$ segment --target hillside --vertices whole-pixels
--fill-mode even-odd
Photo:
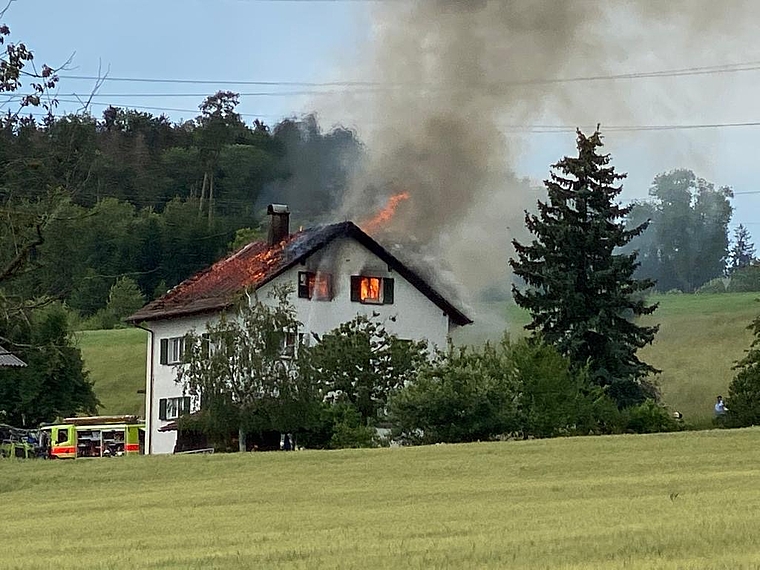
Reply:
[[[760,312],[759,293],[713,295],[660,295],[652,298],[661,306],[647,321],[662,324],[653,346],[642,351],[642,358],[664,371],[658,379],[666,404],[682,412],[689,424],[699,427],[709,426],[712,419],[712,406],[717,393],[725,393],[733,374],[731,367],[749,345],[752,337],[746,327]],[[144,406],[143,396],[136,391],[144,389],[145,369],[146,333],[138,328],[108,331],[88,331],[79,333],[80,344],[98,396],[103,404],[102,413],[141,413]],[[491,307],[491,315],[506,314],[512,335],[522,335],[522,326],[527,320],[527,315],[512,305],[499,304]],[[499,337],[507,322],[493,316],[485,325],[468,331],[469,341]]]
[[[131,328],[123,329],[79,332],[77,336],[86,366],[90,373],[90,379],[94,381],[96,394],[102,404],[99,414],[131,414],[144,415],[144,396],[137,391],[145,389],[147,333],[140,329]]]
[[[369,450],[283,452],[197,456],[170,456],[48,462],[0,462],[4,538],[9,545],[24,545],[19,556],[0,557],[0,568],[378,568],[465,568],[664,569],[757,568],[760,556],[755,534],[760,522],[760,488],[756,483],[760,461],[760,429],[690,432],[644,436],[595,437]]]
[[[726,395],[728,386],[735,373],[731,368],[735,361],[741,358],[753,338],[747,327],[760,313],[760,293],[740,293],[736,294],[696,295],[669,295],[657,296],[652,299],[661,306],[646,322],[660,323],[660,330],[653,345],[641,351],[641,358],[663,371],[658,380],[665,402],[674,409],[682,412],[687,422],[698,427],[711,424],[715,399],[718,394]]]

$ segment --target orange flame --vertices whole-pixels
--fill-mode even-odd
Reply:
[[[410,194],[407,192],[402,192],[392,195],[389,199],[385,207],[373,217],[361,224],[362,229],[368,233],[372,233],[390,222],[394,216],[397,209],[400,203],[410,198]]]

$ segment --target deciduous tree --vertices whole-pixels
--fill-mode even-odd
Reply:
[[[360,414],[365,425],[374,425],[385,412],[389,397],[413,378],[419,368],[427,359],[427,344],[423,341],[409,341],[400,339],[374,318],[359,315],[352,320],[317,338],[317,344],[304,350],[305,355],[301,365],[303,376],[313,384],[319,384],[323,393],[332,396],[333,400],[351,403]]]
[[[231,418],[209,418],[213,424],[225,426],[235,425],[239,432],[239,450],[246,451],[246,433],[271,431],[294,432],[307,426],[319,401],[312,385],[301,380],[295,360],[298,355],[294,345],[299,325],[294,308],[288,299],[290,290],[284,286],[273,289],[267,300],[260,300],[253,294],[245,294],[232,314],[221,317],[218,323],[209,325],[204,332],[193,331],[186,336],[183,362],[177,368],[177,382],[183,385],[185,392],[200,397],[200,408],[235,415]]]

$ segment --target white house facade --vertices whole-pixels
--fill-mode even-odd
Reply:
[[[271,223],[269,239],[265,242],[255,242],[182,283],[129,318],[132,323],[149,331],[147,352],[146,395],[146,452],[154,454],[173,453],[176,442],[176,431],[162,431],[182,414],[193,411],[197,403],[183,394],[182,386],[176,382],[176,364],[180,361],[184,335],[194,329],[201,332],[231,306],[234,297],[247,288],[255,288],[259,299],[265,300],[272,287],[289,283],[294,291],[291,299],[306,338],[327,332],[352,319],[358,314],[374,317],[383,322],[387,330],[402,339],[417,340],[426,339],[430,344],[444,347],[452,328],[471,323],[470,319],[437,292],[430,285],[351,222],[347,222],[289,233],[287,207],[270,206]]]

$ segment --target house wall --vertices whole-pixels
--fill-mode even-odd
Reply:
[[[433,346],[444,347],[447,341],[449,329],[449,318],[444,312],[401,276],[389,270],[387,265],[355,240],[344,238],[336,240],[301,264],[288,270],[258,291],[259,299],[266,302],[268,293],[275,286],[288,283],[295,289],[291,299],[303,328],[299,332],[323,334],[354,318],[358,314],[374,316],[384,323],[388,331],[403,339],[416,340],[427,339]],[[160,339],[182,336],[192,329],[202,332],[209,321],[216,321],[216,316],[205,315],[198,317],[170,319],[145,323],[153,332],[148,342],[153,342],[153,350],[148,349],[150,364],[148,368],[145,409],[150,411],[146,420],[146,451],[156,454],[173,452],[176,439],[176,431],[162,433],[157,430],[167,423],[159,420],[159,399],[182,396],[182,387],[175,382],[176,370],[174,366],[160,364]],[[350,288],[351,275],[361,275],[394,278],[394,303],[390,305],[363,304],[351,301]],[[298,271],[321,271],[332,275],[333,297],[329,302],[297,298]]]
[[[148,347],[149,363],[146,376],[146,397],[145,410],[151,410],[146,415],[146,441],[145,445],[146,453],[160,454],[173,452],[176,441],[176,431],[160,432],[157,430],[170,422],[159,420],[159,399],[183,396],[182,386],[176,383],[176,367],[172,365],[161,365],[160,360],[160,339],[185,336],[190,330],[204,331],[209,320],[217,320],[212,316],[205,315],[201,317],[180,318],[155,321],[145,324],[152,332],[148,339]]]

